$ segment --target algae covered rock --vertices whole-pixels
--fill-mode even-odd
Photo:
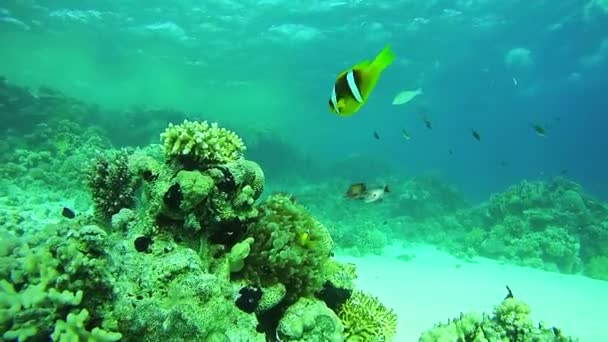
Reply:
[[[212,190],[214,185],[213,179],[207,175],[198,171],[194,171],[180,170],[174,178],[175,185],[179,186],[179,192],[180,190],[182,200],[180,202],[179,209],[184,212],[192,212],[199,208],[202,202],[208,197]]]
[[[256,331],[257,320],[254,316],[239,310],[235,304],[236,296],[234,286],[221,274],[214,274],[209,269],[208,260],[202,258],[192,249],[183,244],[175,244],[165,240],[162,236],[157,236],[152,253],[139,253],[129,244],[117,244],[112,252],[114,268],[120,270],[116,285],[116,295],[112,310],[108,315],[118,322],[119,331],[123,334],[123,341],[205,341],[209,340],[248,341],[264,341],[264,336]]]

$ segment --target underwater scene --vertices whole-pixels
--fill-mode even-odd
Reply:
[[[0,11],[0,341],[132,342],[197,341],[222,342],[447,342],[608,341],[608,115],[608,0],[200,0],[1,0]]]

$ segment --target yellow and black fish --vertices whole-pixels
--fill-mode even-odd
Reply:
[[[369,96],[376,85],[383,70],[391,64],[395,60],[395,55],[391,49],[390,45],[387,45],[376,57],[373,61],[365,60],[342,72],[337,76],[329,102],[329,108],[331,112],[344,117],[349,116],[357,112],[367,101]]]

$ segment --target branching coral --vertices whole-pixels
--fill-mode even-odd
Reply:
[[[65,342],[79,341],[100,342],[112,342],[120,340],[122,337],[122,333],[110,332],[106,331],[97,327],[93,328],[91,331],[87,331],[85,324],[89,317],[89,313],[85,308],[76,314],[72,313],[68,314],[66,320],[58,320],[55,326],[55,329],[51,335],[52,341]]]
[[[220,128],[216,122],[210,124],[206,121],[200,122],[193,122],[186,120],[181,124],[177,125],[170,124],[168,128],[160,135],[163,140],[164,152],[167,159],[177,160],[187,165],[195,164],[196,166],[205,168],[210,165],[225,164],[241,158],[246,148],[240,137],[233,132],[224,128]]]
[[[392,341],[396,333],[397,325],[397,316],[393,310],[386,307],[375,297],[364,293],[360,291],[355,291],[352,295],[340,309],[338,315],[344,326],[346,339],[347,342],[381,341]]]
[[[97,308],[99,299],[110,295],[110,285],[111,277],[105,272],[105,264],[95,257],[103,253],[102,249],[106,232],[95,226],[85,226],[65,236],[62,231],[50,227],[30,240],[30,244],[22,243],[15,245],[1,255],[0,262],[6,265],[2,270],[0,284],[0,328],[4,333],[3,338],[24,340],[30,337],[39,339],[49,335],[56,320],[62,319],[72,308],[83,307]],[[101,320],[95,314],[95,321]]]

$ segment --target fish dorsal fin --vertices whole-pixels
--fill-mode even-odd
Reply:
[[[368,60],[364,60],[345,70],[340,73],[337,78],[339,78],[341,77],[350,71],[356,69],[362,69],[370,65],[371,63],[372,62]]]
[[[359,69],[364,68],[370,65],[371,63],[371,61],[369,60],[366,60],[362,61],[353,66],[351,69]]]

